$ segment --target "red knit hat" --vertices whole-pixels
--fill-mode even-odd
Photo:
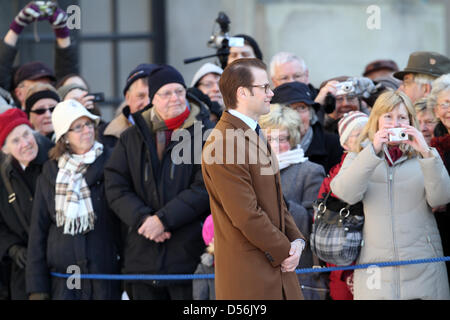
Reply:
[[[27,118],[26,114],[18,108],[12,108],[0,114],[0,147],[2,147],[7,137],[13,129],[22,124],[27,124],[30,128],[32,127],[30,123]]]

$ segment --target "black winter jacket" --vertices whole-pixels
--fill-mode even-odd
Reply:
[[[32,206],[36,183],[44,163],[48,158],[48,151],[54,144],[42,135],[35,133],[35,137],[39,148],[38,155],[27,167],[24,172],[18,163],[15,159],[10,160],[5,155],[0,153],[0,170],[4,171],[4,174],[9,181],[15,195],[15,201],[17,205],[18,211],[16,211],[15,206],[9,202],[9,193],[5,186],[6,185],[2,175],[0,175],[0,252],[1,261],[4,259],[9,260],[8,251],[11,246],[16,245],[27,247],[31,218]],[[27,299],[25,284],[25,271],[13,262],[12,263],[11,273],[7,276],[11,279],[10,292],[12,300],[21,299]]]
[[[8,200],[9,195],[6,189],[2,176],[0,176],[0,257],[4,257],[11,246],[16,244],[26,247],[28,240],[28,233],[31,217],[32,205],[36,182],[41,171],[44,163],[48,158],[47,154],[53,144],[50,140],[36,133],[35,136],[39,149],[37,157],[29,164],[25,171],[21,170],[16,160],[9,161],[4,154],[0,155],[1,170],[5,170],[5,173],[10,182],[13,189],[18,206],[21,209],[19,214],[15,211],[13,206]]]
[[[49,293],[52,299],[60,300],[97,299],[120,299],[120,285],[119,281],[95,280],[81,280],[80,289],[70,290],[67,285],[67,279],[51,276],[49,272],[72,273],[67,267],[74,266],[83,274],[115,274],[119,273],[118,248],[117,240],[120,238],[118,220],[109,208],[105,197],[103,168],[111,152],[105,147],[102,155],[98,157],[94,163],[89,166],[84,176],[91,193],[91,198],[96,218],[93,230],[85,234],[72,236],[63,233],[63,227],[56,227],[55,208],[55,186],[58,169],[56,161],[50,160],[44,165],[42,173],[38,180],[34,201],[29,241],[26,274],[27,293]]]
[[[177,141],[172,140],[166,148],[161,162],[158,158],[156,150],[155,137],[151,128],[150,117],[151,109],[145,109],[133,115],[136,124],[122,133],[105,170],[107,197],[112,209],[128,227],[128,232],[124,252],[124,270],[128,273],[171,274],[193,274],[205,247],[201,234],[202,223],[209,212],[209,198],[203,181],[201,169],[201,147],[203,143],[201,135],[204,136],[205,130],[214,127],[209,120],[209,113],[199,100],[190,97],[191,115],[185,122],[184,127],[194,116],[197,123],[188,125],[186,131],[191,139],[183,138]],[[161,243],[150,241],[136,232],[146,217],[154,214],[158,216],[165,227],[165,230],[171,232],[171,238]],[[172,160],[171,154],[174,150],[174,160],[184,145],[190,163],[175,164]],[[201,140],[194,142],[194,128],[196,128],[195,136]],[[153,285],[158,285],[159,281],[153,281]],[[177,131],[172,134],[173,138]]]
[[[339,138],[336,134],[330,133],[325,131],[319,121],[312,125],[313,132],[313,136],[312,141],[309,147],[305,152],[305,156],[312,162],[322,165],[325,170],[327,174],[332,167],[340,162],[341,157],[343,153],[343,149],[340,144]]]

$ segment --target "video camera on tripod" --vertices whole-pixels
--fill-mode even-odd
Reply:
[[[204,59],[214,57],[218,57],[221,64],[222,69],[226,68],[229,52],[230,47],[244,47],[244,38],[240,37],[229,37],[229,29],[230,21],[227,15],[223,12],[219,12],[219,14],[215,22],[219,25],[220,29],[219,31],[214,31],[214,25],[212,34],[210,38],[207,43],[207,46],[211,48],[218,49],[216,54],[200,57],[185,59],[184,62],[186,64],[198,61]]]

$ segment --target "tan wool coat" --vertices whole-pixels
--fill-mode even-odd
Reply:
[[[214,224],[215,266],[216,299],[255,299],[259,300],[280,299],[304,299],[295,272],[281,272],[280,264],[289,256],[291,242],[299,238],[304,239],[287,209],[282,196],[279,171],[274,174],[266,174],[275,171],[273,167],[277,160],[270,152],[265,141],[261,138],[242,121],[225,111],[203,148],[202,169],[205,184],[210,197],[210,203]],[[252,161],[255,152],[261,154],[257,161]],[[227,133],[233,133],[233,137],[227,137]],[[234,151],[234,161],[230,156]]]
[[[439,155],[436,150],[432,149],[433,156],[429,158],[413,157],[409,159],[404,155],[396,161],[392,167],[388,166],[384,156],[376,155],[371,142],[359,153],[349,153],[339,173],[331,182],[331,189],[339,198],[351,204],[362,201],[364,206],[365,222],[363,230],[364,243],[357,264],[390,261],[401,261],[442,257],[443,253],[441,240],[434,215],[430,209],[450,202],[450,179]],[[450,299],[450,295],[445,263],[438,262],[379,268],[378,270],[366,269],[354,270],[354,300],[368,299],[372,300],[387,299],[391,300],[430,299]]]

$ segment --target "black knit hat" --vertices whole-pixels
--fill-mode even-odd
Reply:
[[[182,85],[185,89],[186,87],[183,76],[179,73],[176,69],[169,65],[160,65],[151,72],[148,78],[149,86],[149,97],[151,102],[155,94],[161,87],[167,84],[174,83],[178,83]]]
[[[141,78],[144,78],[149,76],[149,74],[158,66],[155,64],[141,64],[131,71],[127,78],[127,81],[122,94],[126,95],[126,93],[129,88],[132,84],[132,83]]]
[[[235,37],[240,37],[244,38],[244,41],[248,43],[252,48],[255,54],[256,58],[263,60],[263,56],[261,51],[256,41],[251,37],[247,35],[243,34],[239,34],[234,36]]]

